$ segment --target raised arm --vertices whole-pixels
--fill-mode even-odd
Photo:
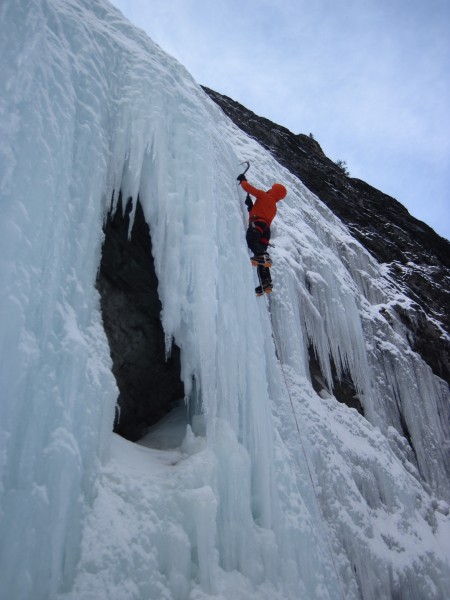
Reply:
[[[248,181],[244,179],[240,183],[243,189],[248,193],[256,197],[258,197],[262,194],[264,194],[264,191],[257,188],[248,183]]]

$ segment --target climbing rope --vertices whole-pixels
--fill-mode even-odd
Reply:
[[[314,481],[310,464],[302,438],[299,424],[283,364],[281,360],[281,354],[278,347],[274,331],[272,315],[269,298],[264,292],[263,293],[266,297],[267,305],[271,326],[272,337],[274,342],[275,351],[280,365],[286,389],[290,402],[301,446],[315,498],[326,540],[336,576],[339,582],[340,595],[343,600],[345,600],[344,588],[343,583],[337,568],[331,544],[328,526],[320,504],[316,487]],[[263,283],[260,274],[259,269],[257,269],[257,274],[262,290],[263,290]],[[247,161],[242,164],[247,164],[244,175],[250,167],[250,163]]]
[[[312,487],[325,535],[329,551],[332,561],[336,576],[339,582],[341,600],[345,600],[344,586],[336,564],[331,544],[328,526],[320,504],[318,493],[314,481],[310,464],[304,444],[302,439],[299,425],[287,378],[283,364],[281,360],[281,354],[278,347],[274,330],[272,315],[269,298],[267,298],[267,305],[271,326],[272,337],[274,342],[275,350],[281,370],[284,382],[291,406],[298,434],[299,434],[300,443],[304,457]]]

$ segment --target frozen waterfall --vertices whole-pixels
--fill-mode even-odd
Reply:
[[[185,69],[133,26],[105,0],[4,0],[0,9],[0,170],[1,232],[0,356],[2,393],[0,428],[0,597],[11,600],[293,599],[443,599],[450,586],[448,434],[449,412],[448,388],[408,346],[406,330],[391,307],[409,302],[339,220],[263,148],[236,128],[203,92]],[[151,234],[168,350],[173,338],[181,349],[181,370],[189,411],[180,406],[135,445],[111,433],[117,392],[95,284],[103,240],[102,227],[113,198],[116,203],[120,189],[124,198],[140,199]],[[251,160],[250,181],[261,188],[279,180],[289,189],[273,227],[274,292],[270,298],[255,298],[256,277],[245,245],[246,210],[236,180],[241,160]],[[333,394],[333,368],[337,377],[351,377],[365,416],[337,401]],[[321,391],[314,387],[308,367],[312,347],[323,375]]]

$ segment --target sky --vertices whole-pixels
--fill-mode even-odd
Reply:
[[[113,4],[133,23],[145,31],[153,40],[185,66],[197,82],[234,99],[257,114],[286,127],[294,133],[313,134],[330,160],[345,160],[350,176],[361,179],[401,202],[413,216],[425,222],[441,235],[450,240],[450,0],[163,0],[112,0]]]

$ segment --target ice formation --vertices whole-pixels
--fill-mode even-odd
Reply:
[[[184,69],[103,0],[4,0],[0,9],[0,89],[1,292],[0,551],[0,597],[17,600],[240,599],[443,599],[450,586],[448,496],[448,388],[408,346],[406,330],[390,307],[409,302],[336,217],[266,151],[231,124]],[[167,347],[174,338],[181,349],[182,372],[189,408],[172,413],[137,445],[111,434],[117,392],[95,286],[102,244],[102,222],[120,189],[125,197],[140,198],[151,231]],[[255,278],[245,244],[246,212],[236,178],[241,160],[252,161],[251,181],[261,188],[281,180],[290,191],[274,223],[273,274],[276,289],[270,300],[254,298]],[[364,409],[365,418],[333,397],[331,358],[339,373],[350,373]],[[308,345],[313,345],[325,379],[322,394],[314,392],[308,368]]]

